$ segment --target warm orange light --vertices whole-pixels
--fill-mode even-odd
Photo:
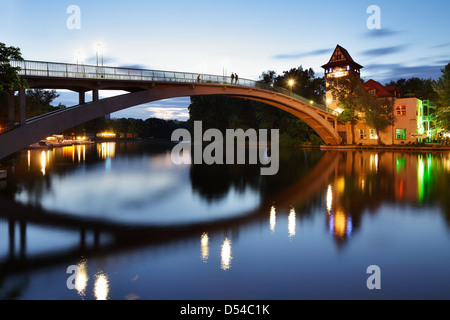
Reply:
[[[336,236],[340,237],[344,237],[344,236],[346,232],[347,223],[347,219],[346,215],[343,211],[339,210],[335,213],[334,220],[334,231]]]
[[[105,132],[97,134],[98,137],[107,138],[115,138],[116,136],[116,134],[112,132]]]

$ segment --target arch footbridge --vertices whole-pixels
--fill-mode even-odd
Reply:
[[[126,68],[104,67],[33,61],[12,61],[12,65],[21,68],[20,76],[27,80],[30,89],[42,89],[69,90],[79,93],[79,105],[62,109],[29,119],[25,116],[25,94],[24,89],[19,90],[20,101],[19,106],[20,120],[16,123],[11,115],[9,127],[0,134],[0,159],[12,154],[46,137],[94,119],[131,107],[160,100],[181,97],[214,95],[235,97],[259,101],[286,111],[303,120],[329,145],[337,145],[342,143],[342,139],[336,130],[337,119],[338,115],[332,110],[297,95],[288,90],[267,85],[254,80],[240,79],[236,82],[231,77],[190,73]],[[126,92],[117,96],[99,99],[99,90],[114,90]],[[92,101],[85,102],[85,92],[92,92]]]

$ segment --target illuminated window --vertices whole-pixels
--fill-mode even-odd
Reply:
[[[401,140],[405,140],[406,138],[406,129],[396,129],[396,139]]]
[[[396,115],[401,116],[405,116],[406,114],[406,105],[398,105],[400,106],[396,106]]]
[[[378,138],[377,134],[376,129],[370,129],[370,139],[376,139]]]
[[[360,132],[360,139],[366,139],[366,131],[365,129],[361,129]]]

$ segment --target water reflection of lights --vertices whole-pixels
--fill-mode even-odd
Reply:
[[[293,237],[295,235],[296,231],[296,213],[294,209],[295,208],[291,208],[289,213],[288,220],[289,237]]]
[[[450,172],[450,156],[447,156],[447,158],[442,158],[443,169],[448,172]]]
[[[346,214],[345,212],[340,209],[338,209],[335,213],[331,214],[329,218],[329,230],[330,234],[333,234],[339,238],[349,237],[351,235],[352,231],[352,221],[351,217]]]
[[[78,269],[79,267],[75,280],[75,288],[80,296],[85,296],[85,291],[87,286],[88,278],[86,265],[86,261],[85,261],[78,263]]]
[[[44,177],[46,174],[47,158],[47,156],[45,152],[46,151],[42,151],[40,160],[41,162],[41,171]]]
[[[28,167],[28,171],[32,170],[31,169],[31,152],[29,149],[27,153]]]
[[[109,289],[109,283],[108,279],[106,275],[102,273],[98,273],[96,277],[94,288],[94,293],[97,300],[106,300],[108,299]]]
[[[276,221],[276,208],[273,206],[272,205],[270,212],[270,218],[269,223],[270,221],[270,229],[273,233],[275,231]]]
[[[327,191],[326,200],[326,204],[328,213],[330,213],[332,208],[332,201],[333,197],[332,192],[332,187],[333,186],[329,185]]]
[[[102,159],[105,159],[111,157],[115,157],[116,142],[106,142],[97,145],[97,151],[99,155]]]
[[[231,266],[231,262],[232,258],[231,253],[231,243],[229,239],[227,237],[222,244],[221,255],[221,268],[224,270],[226,270],[230,268]]]
[[[370,157],[370,170],[373,171],[378,171],[378,154],[371,154]]]
[[[207,233],[203,233],[201,237],[201,256],[203,261],[205,262],[208,260],[209,254],[209,238]]]

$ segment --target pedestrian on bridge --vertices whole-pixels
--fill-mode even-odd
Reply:
[[[238,82],[238,76],[236,72],[235,77],[236,85]]]
[[[231,78],[231,84],[233,84],[235,76],[234,73],[232,73]]]

